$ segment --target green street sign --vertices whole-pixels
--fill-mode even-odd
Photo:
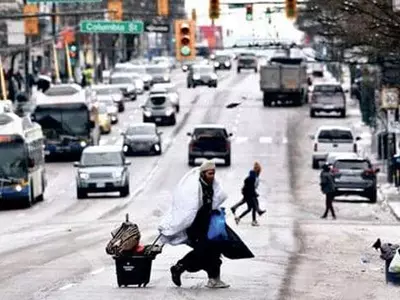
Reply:
[[[229,3],[228,6],[229,9],[242,8],[246,7],[245,6],[245,4],[243,3]]]
[[[181,55],[185,56],[189,56],[191,52],[191,50],[189,46],[184,46],[183,48],[182,46],[180,53],[181,51]]]
[[[102,2],[102,0],[27,0],[27,3],[89,3]]]
[[[143,33],[144,29],[144,25],[142,21],[115,21],[93,20],[86,20],[80,22],[80,31],[83,33],[107,33],[130,34],[138,34]]]

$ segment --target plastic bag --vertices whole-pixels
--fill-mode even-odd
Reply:
[[[212,241],[220,241],[227,240],[228,238],[228,234],[226,228],[225,211],[222,207],[220,210],[216,211],[211,215],[209,227],[207,235],[208,239]]]
[[[389,266],[388,272],[389,271],[391,273],[400,273],[400,249],[397,249],[395,254]]]

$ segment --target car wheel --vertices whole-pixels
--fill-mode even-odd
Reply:
[[[175,125],[176,123],[176,118],[175,113],[172,117],[171,115],[170,121],[170,125]]]
[[[346,110],[344,109],[340,111],[340,117],[342,118],[346,118]]]
[[[195,166],[195,158],[194,158],[190,156],[189,155],[188,164],[190,166]]]
[[[319,161],[315,159],[313,159],[312,162],[312,168],[315,169],[319,169]]]
[[[216,82],[214,85],[214,88],[217,88],[218,84]]]
[[[257,67],[256,69],[255,67],[254,72],[257,73],[258,71]]]
[[[239,68],[237,68],[237,73],[240,73],[241,71],[241,69]]]
[[[377,201],[377,190],[376,188],[372,188],[374,189],[370,189],[367,193],[367,196],[369,199],[371,203],[376,203]]]
[[[180,111],[180,105],[176,105],[176,112],[179,113]]]
[[[187,84],[187,87],[188,89],[192,87],[191,86],[188,82]]]
[[[125,197],[129,195],[130,193],[130,189],[129,182],[128,184],[121,188],[120,192],[120,196],[123,197]]]
[[[231,156],[229,153],[229,155],[225,157],[225,166],[230,166],[231,164]]]
[[[85,191],[81,188],[77,188],[77,197],[78,199],[82,199],[87,198],[87,194],[86,191]]]
[[[314,118],[315,116],[315,111],[314,110],[310,110],[310,118]]]

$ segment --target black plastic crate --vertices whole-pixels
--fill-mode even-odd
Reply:
[[[146,287],[150,280],[151,271],[152,265],[152,261],[156,258],[153,256],[121,256],[119,257],[114,257],[116,265],[116,269],[117,281],[119,287],[132,285],[136,285]]]

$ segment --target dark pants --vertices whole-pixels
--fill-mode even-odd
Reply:
[[[220,260],[221,253],[217,246],[210,242],[205,242],[197,245],[188,253],[180,260],[178,262],[182,267],[184,271],[194,273],[203,270],[207,272],[209,278],[218,278],[220,275],[220,267],[222,263],[221,258]]]
[[[252,198],[254,199],[250,199],[245,201],[247,204],[247,208],[239,217],[239,219],[243,218],[245,216],[249,213],[252,212],[252,220],[255,221],[256,221],[256,216],[257,212],[261,212],[260,211],[258,204],[258,200],[257,197]]]
[[[335,193],[327,193],[325,194],[326,198],[326,207],[325,211],[323,215],[323,217],[327,217],[327,216],[330,210],[332,217],[336,218],[335,213],[333,206],[334,194]]]

